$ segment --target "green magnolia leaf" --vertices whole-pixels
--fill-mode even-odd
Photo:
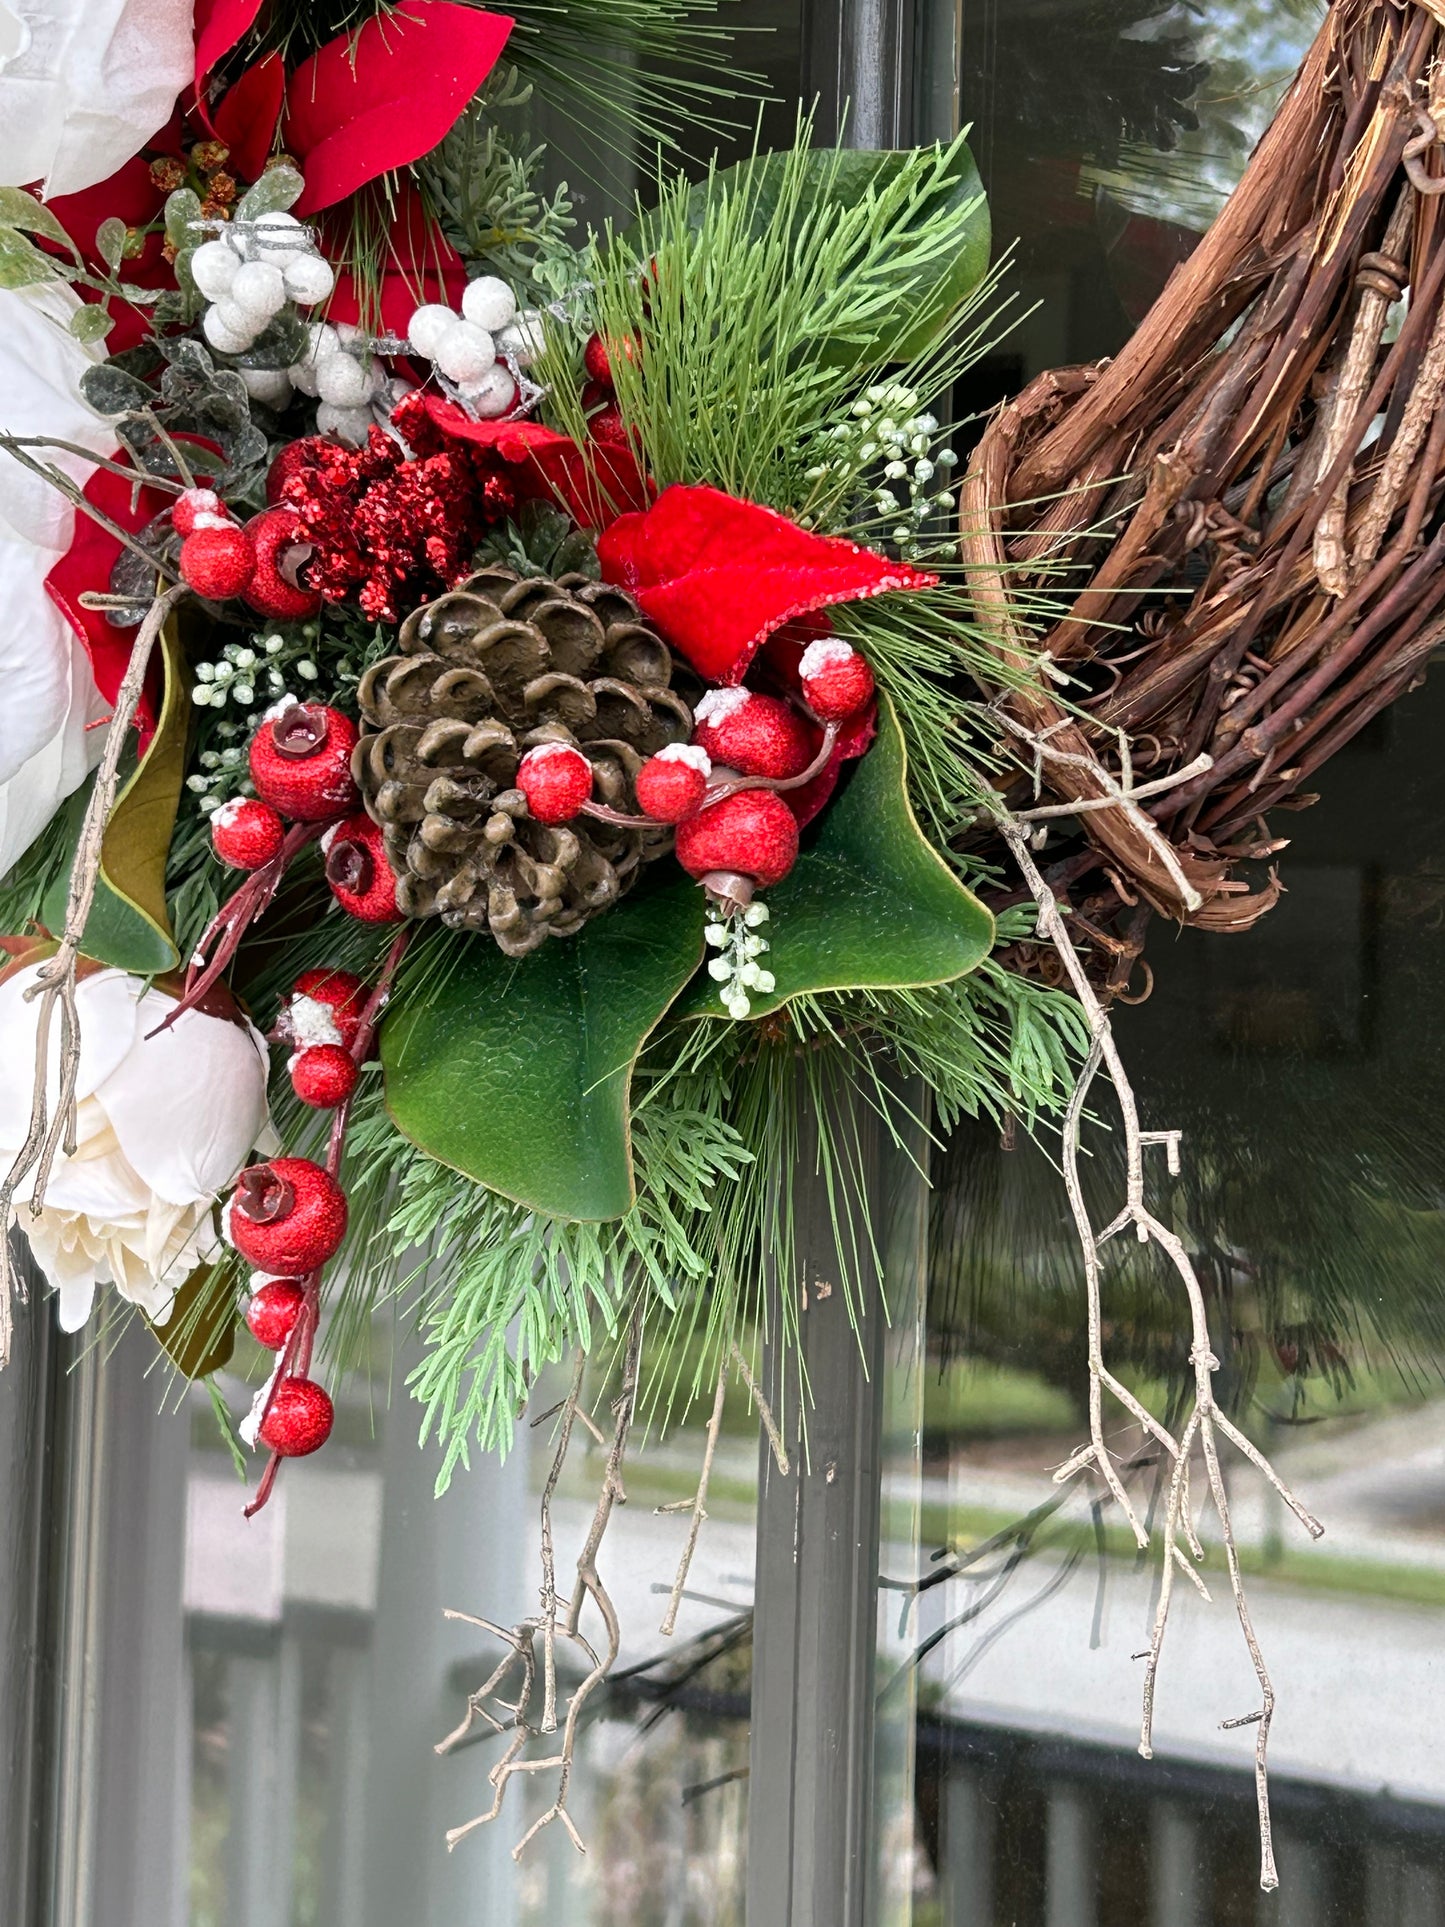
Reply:
[[[0,227],[0,289],[18,289],[59,278],[59,269],[54,261],[13,228]]]
[[[73,312],[69,318],[68,329],[72,336],[81,342],[90,343],[103,339],[114,327],[114,319],[104,307],[94,304],[84,304]]]
[[[73,242],[54,213],[34,196],[23,188],[7,185],[0,187],[0,224],[43,236],[64,246],[78,259]]]
[[[695,885],[675,874],[662,886],[646,882],[616,907],[591,921],[574,937],[554,939],[521,960],[510,960],[482,933],[455,940],[444,967],[413,1000],[400,999],[381,1031],[387,1107],[399,1128],[433,1158],[544,1214],[588,1221],[625,1214],[634,1200],[629,1113],[630,1076],[643,1043],[697,967],[702,953],[703,899]]]
[[[239,221],[254,221],[265,214],[289,210],[304,192],[304,179],[297,169],[283,162],[267,166],[259,179],[243,196],[236,208],[234,218]]]
[[[160,718],[146,753],[117,797],[104,833],[100,874],[83,941],[84,954],[139,975],[161,974],[176,967],[180,959],[170,929],[164,886],[166,862],[182,788],[190,710],[188,667],[174,616],[162,632],[165,684]],[[67,862],[53,882],[42,907],[41,920],[57,934],[64,926],[71,867]],[[65,823],[72,848],[77,843],[89,795],[89,785],[68,799]]]
[[[789,876],[765,894],[772,918],[764,929],[772,948],[763,960],[776,979],[776,991],[766,996],[750,993],[753,1015],[763,1016],[799,994],[831,990],[908,988],[948,982],[975,968],[993,947],[994,923],[990,912],[964,887],[922,833],[906,794],[906,750],[895,712],[885,698],[880,700],[879,735],[841,795],[820,817],[813,842],[803,851]],[[676,1008],[679,1015],[725,1017],[717,987],[704,974]]]
[[[863,365],[884,361],[904,362],[924,351],[950,313],[979,285],[989,270],[991,227],[986,197],[970,150],[962,139],[947,148],[937,148],[938,174],[919,198],[914,226],[932,226],[947,217],[953,232],[932,266],[916,275],[900,290],[895,315],[868,343],[819,343],[819,351]],[[817,150],[803,158],[808,180],[798,204],[798,220],[826,219],[829,208],[852,208],[890,189],[916,158],[912,150]],[[779,151],[756,156],[695,185],[689,198],[689,220],[694,228],[701,227],[710,196],[745,189],[754,232],[760,233],[775,219],[786,172],[799,163],[793,154]]]
[[[146,1320],[157,1343],[185,1378],[196,1381],[226,1367],[233,1355],[238,1318],[234,1283],[223,1265],[204,1265],[193,1271],[178,1289],[165,1325]]]
[[[102,221],[96,230],[96,247],[101,257],[112,270],[118,269],[123,258],[127,236],[126,223],[113,215]]]

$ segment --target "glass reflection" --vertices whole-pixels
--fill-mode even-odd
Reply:
[[[1142,1663],[1158,1582],[1110,1510],[1051,1480],[1085,1432],[1086,1357],[1077,1245],[1050,1149],[968,1128],[935,1158],[926,1344],[893,1367],[920,1420],[893,1430],[879,1625],[880,1707],[913,1697],[913,1802],[880,1823],[878,1920],[886,1927],[1369,1927],[1445,1923],[1445,1775],[1436,1741],[1445,1707],[1445,1300],[1442,1296],[1445,1057],[1441,732],[1445,689],[1426,686],[1329,767],[1317,806],[1283,822],[1285,898],[1253,933],[1234,940],[1154,929],[1154,995],[1115,1022],[1150,1127],[1184,1128],[1185,1172],[1154,1194],[1189,1243],[1208,1293],[1220,1397],[1327,1524],[1315,1547],[1238,1458],[1226,1470],[1256,1626],[1279,1695],[1270,1752],[1280,1892],[1259,1893],[1250,1729],[1220,1730],[1259,1702],[1215,1543],[1205,1569],[1214,1604],[1177,1591],[1160,1680],[1153,1762],[1137,1756]],[[1001,235],[1022,234],[1021,286],[1044,307],[993,359],[970,402],[987,403],[1044,368],[1112,352],[1214,213],[1322,14],[1317,4],[1039,0],[1001,7],[964,0],[962,86]],[[1150,1253],[1117,1251],[1105,1286],[1109,1362],[1166,1419],[1184,1398],[1187,1344],[1180,1306]],[[1158,1515],[1161,1471],[1144,1438],[1117,1412],[1109,1434],[1131,1488]],[[1120,1195],[1119,1149],[1104,1127],[1089,1140],[1095,1211]]]
[[[747,1725],[756,1476],[755,1436],[742,1399],[726,1411],[702,1534],[673,1640],[657,1635],[687,1522],[663,1510],[694,1482],[708,1410],[627,1464],[628,1506],[615,1512],[600,1558],[624,1631],[616,1678],[582,1728],[569,1807],[588,1852],[579,1856],[559,1826],[546,1831],[515,1866],[509,1850],[552,1801],[555,1773],[514,1778],[501,1817],[444,1852],[443,1834],[492,1805],[488,1775],[507,1742],[478,1721],[467,1744],[443,1759],[433,1752],[502,1655],[501,1644],[480,1628],[442,1617],[445,1607],[511,1624],[535,1608],[540,1580],[538,1502],[553,1450],[549,1424],[525,1432],[508,1464],[480,1463],[433,1499],[434,1456],[418,1450],[413,1409],[401,1396],[386,1408],[385,1376],[404,1376],[404,1358],[373,1387],[353,1379],[326,1462],[290,1464],[268,1509],[247,1524],[242,1492],[207,1410],[196,1412],[185,1476],[185,1646],[189,1661],[189,1785],[168,1834],[188,1874],[188,1927],[389,1927],[399,1922],[522,1927],[563,1919],[592,1927],[741,1927],[745,1865]],[[580,1442],[569,1461],[552,1510],[563,1586],[592,1517],[604,1454]],[[559,1654],[562,1705],[579,1669]]]

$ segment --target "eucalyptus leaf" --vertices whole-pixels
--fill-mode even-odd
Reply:
[[[99,414],[115,417],[150,406],[154,398],[148,385],[110,360],[85,368],[80,377],[80,388],[85,399]]]
[[[552,939],[519,961],[507,958],[486,933],[434,939],[451,945],[450,955],[415,997],[399,996],[380,1034],[387,1107],[400,1130],[430,1156],[538,1212],[569,1219],[598,1220],[623,1215],[634,1201],[629,1104],[632,1071],[644,1041],[700,963],[704,900],[695,885],[675,873],[661,886],[646,878],[636,891],[570,937]]]
[[[184,186],[174,190],[166,200],[164,214],[166,238],[176,249],[197,244],[197,234],[191,230],[202,221],[202,204],[200,198],[193,189]]]
[[[235,210],[234,217],[237,221],[253,221],[266,214],[288,211],[301,196],[305,184],[302,176],[297,169],[283,162],[267,166],[259,179],[242,197]]]
[[[83,304],[72,313],[67,324],[70,334],[80,342],[89,344],[103,339],[114,327],[114,318],[105,307],[98,304]]]
[[[305,351],[308,339],[308,326],[294,312],[284,311],[271,321],[250,347],[234,358],[238,367],[256,370],[274,370],[288,368],[300,359]]]
[[[215,363],[210,353],[204,345],[192,336],[166,338],[159,345],[162,353],[172,367],[209,382],[216,372]]]
[[[115,801],[103,835],[100,873],[83,940],[84,954],[138,975],[158,975],[175,968],[180,959],[170,929],[165,893],[165,869],[182,788],[190,714],[189,677],[177,620],[174,614],[163,629],[164,692],[158,724],[146,751]],[[42,920],[54,932],[64,928],[71,864],[66,862],[50,886],[42,910]],[[64,813],[73,858],[90,792],[88,784],[69,799]]]
[[[14,228],[0,227],[0,289],[14,290],[61,278],[59,269],[53,260],[37,248]]]
[[[128,229],[125,222],[112,215],[101,222],[96,230],[95,245],[101,257],[112,270],[117,270],[123,258]]]
[[[73,242],[53,212],[28,191],[16,186],[0,186],[0,224],[44,236],[66,247],[71,254],[79,258]]]
[[[881,699],[878,738],[855,769],[845,789],[824,812],[789,876],[765,893],[771,919],[762,929],[772,948],[762,960],[777,980],[773,994],[750,993],[753,1016],[763,1016],[799,994],[857,989],[900,989],[947,983],[978,967],[993,946],[993,916],[964,886],[921,832],[908,798],[905,742],[891,704]],[[678,1005],[679,1016],[725,1017],[717,986],[704,974]]]

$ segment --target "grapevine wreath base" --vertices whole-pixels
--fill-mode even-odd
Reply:
[[[1149,921],[1156,915],[1225,933],[1246,929],[1277,900],[1277,871],[1249,873],[1288,847],[1266,818],[1312,802],[1305,785],[1373,716],[1420,681],[1445,628],[1445,22],[1430,1],[1337,0],[1232,198],[1114,360],[1042,374],[988,424],[968,468],[962,531],[983,622],[1001,663],[1020,664],[1042,645],[1049,679],[1005,693],[998,705],[1038,785],[1055,804],[1084,806],[1043,865],[1049,886],[1069,893],[1096,978],[1114,992],[1131,983]],[[1038,637],[1014,612],[1019,595],[1051,587],[1068,603]]]
[[[19,181],[0,187],[0,337],[42,389],[26,432],[0,432],[45,543],[6,542],[16,608],[0,667],[50,678],[50,697],[0,711],[0,1043],[37,1074],[0,1105],[0,1219],[19,1226],[75,1329],[103,1288],[142,1314],[179,1371],[204,1381],[243,1470],[266,1449],[249,1512],[333,1431],[333,1385],[389,1298],[415,1309],[424,1356],[411,1382],[448,1477],[473,1449],[506,1450],[547,1368],[570,1366],[543,1503],[540,1606],[511,1628],[464,1721],[505,1732],[489,1821],[515,1774],[555,1773],[555,1800],[520,1843],[566,1812],[579,1720],[616,1660],[621,1631],[597,1561],[638,1419],[711,1392],[706,1452],[662,1632],[672,1633],[700,1527],[728,1382],[743,1379],[786,1477],[795,1475],[747,1350],[764,1330],[790,1348],[807,1304],[790,1203],[796,1179],[826,1176],[851,1317],[875,1243],[857,1134],[832,1123],[870,1105],[902,1144],[914,1130],[896,1074],[923,1081],[939,1131],[972,1114],[1054,1130],[1083,1259],[1090,1431],[1058,1476],[1113,1501],[1161,1564],[1140,1731],[1145,1753],[1176,1572],[1202,1586],[1195,1498],[1207,1491],[1261,1703],[1232,1724],[1253,1728],[1263,1884],[1274,1885],[1266,1765],[1273,1692],[1238,1573],[1221,1453],[1255,1465],[1312,1535],[1321,1529],[1216,1400],[1210,1310],[1188,1246],[1149,1206],[1153,1160],[1179,1164],[1179,1133],[1143,1130],[1107,1012],[1133,981],[1151,916],[1241,932],[1279,895],[1267,822],[1342,742],[1415,681],[1445,627],[1444,23],[1435,4],[1337,3],[1236,194],[1115,362],[1045,375],[985,425],[957,502],[947,433],[930,410],[987,340],[988,218],[966,142],[898,154],[788,149],[692,180],[666,174],[625,232],[586,233],[506,125],[529,91],[628,37],[598,0],[498,15],[437,0],[361,9],[339,38],[310,17],[211,0],[198,8],[194,75],[174,117],[114,174],[44,200]],[[1171,1430],[1109,1369],[1105,1258],[1136,1240],[1157,1256],[1186,1309],[1188,1371]],[[570,1588],[558,1584],[550,1502],[580,1427],[605,1449],[605,1478]],[[656,131],[625,79],[662,52],[713,73],[713,31],[640,6],[616,81],[638,134]],[[1118,1100],[1127,1187],[1099,1222],[1080,1139],[1101,1070]],[[273,1367],[238,1424],[217,1379],[242,1319]],[[621,1371],[610,1431],[582,1403],[589,1357]],[[1149,1446],[1127,1465],[1111,1450],[1105,1403]],[[1139,1482],[1152,1457],[1165,1490],[1154,1525]],[[0,1280],[0,1358],[9,1349],[9,1243]],[[587,1671],[565,1690],[556,1657],[569,1644]]]

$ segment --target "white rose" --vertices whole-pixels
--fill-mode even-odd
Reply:
[[[0,10],[0,182],[24,186],[43,179],[47,195],[70,194],[107,180],[168,122],[180,91],[193,78],[192,0],[12,0]]]
[[[87,655],[45,590],[45,578],[72,540],[76,511],[64,496],[7,454],[0,453],[0,604],[6,615],[0,630],[0,684],[6,695],[0,710],[0,876],[6,872],[84,777],[102,749],[104,730],[87,727],[105,716]],[[106,455],[117,447],[111,425],[85,403],[79,379],[96,354],[70,337],[65,324],[78,303],[69,289],[57,285],[0,292],[0,427],[16,435],[48,435]],[[94,468],[83,456],[61,451],[35,451],[83,485]]]
[[[236,1176],[267,1129],[267,1046],[253,1026],[189,1010],[166,1032],[148,1037],[176,1000],[119,970],[106,969],[83,978],[77,992],[81,1047],[77,1095],[77,1148],[73,1157],[57,1156],[38,1217],[29,1210],[29,1178],[19,1189],[15,1219],[58,1297],[61,1326],[74,1331],[89,1315],[97,1284],[108,1282],[158,1324],[169,1318],[176,1289],[221,1247],[214,1214],[215,1198]],[[8,1170],[28,1134],[39,1001],[23,995],[38,974],[39,964],[25,966],[0,984],[0,1163]],[[58,1084],[59,1016],[52,1018],[50,1060],[53,1099]]]

